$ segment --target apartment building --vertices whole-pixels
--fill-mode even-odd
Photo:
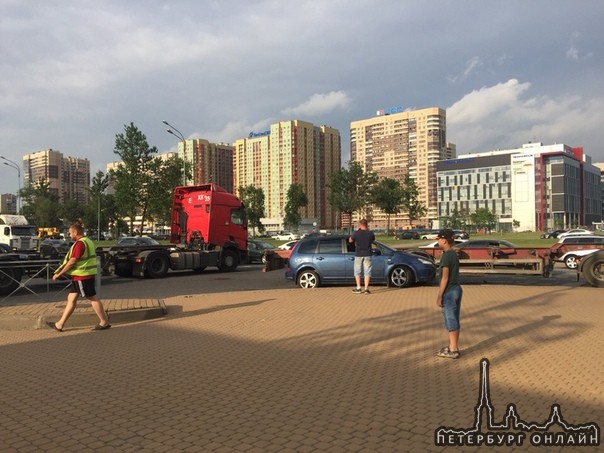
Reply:
[[[90,174],[90,163],[87,158],[65,157],[59,150],[47,149],[24,155],[23,158],[24,184],[26,188],[44,179],[49,186],[50,193],[56,195],[61,203],[71,200],[86,205],[89,200]]]
[[[438,214],[440,224],[445,224],[448,218],[456,211],[467,217],[479,208],[485,208],[496,215],[499,230],[513,231],[515,220],[519,225],[518,229],[534,231],[577,226],[589,226],[602,221],[602,194],[600,182],[600,169],[591,164],[591,159],[580,147],[574,148],[563,144],[545,145],[541,143],[528,143],[517,149],[501,150],[462,155],[456,159],[439,162],[437,166]]]
[[[374,172],[380,177],[387,177],[401,181],[405,174],[409,174],[419,188],[419,200],[427,209],[427,216],[415,223],[430,224],[438,218],[438,211],[436,184],[436,165],[438,161],[455,157],[455,145],[446,142],[446,113],[444,109],[434,107],[410,111],[404,111],[402,107],[394,107],[389,109],[379,110],[374,117],[350,122],[350,142],[351,160],[359,162],[365,170]],[[373,207],[372,214],[372,229],[386,228],[386,215]],[[399,215],[392,215],[390,221],[391,228],[401,228],[409,225],[409,220],[404,212]]]
[[[195,185],[207,183],[214,183],[230,192],[234,192],[233,177],[233,153],[234,147],[228,144],[220,143],[211,143],[207,140],[203,139],[189,139],[178,143],[178,156],[183,159],[186,167],[190,169],[192,178],[186,181],[186,185]]]
[[[316,126],[311,123],[299,120],[290,120],[271,124],[268,130],[250,133],[247,138],[238,139],[234,144],[234,181],[235,193],[238,187],[252,185],[263,189],[265,197],[266,216],[273,224],[281,224],[284,216],[288,189],[293,184],[301,184],[308,199],[308,205],[300,211],[303,222],[319,228],[333,228],[339,226],[339,213],[333,210],[327,201],[328,189],[327,185],[331,175],[341,168],[341,142],[339,130],[326,126]]]
[[[16,194],[6,193],[8,194],[0,194],[0,213],[7,214],[17,214],[18,209],[17,204],[17,198]]]

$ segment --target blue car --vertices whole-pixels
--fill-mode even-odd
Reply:
[[[354,243],[348,242],[348,236],[320,236],[303,239],[297,243],[290,256],[285,276],[302,288],[313,288],[321,285],[336,284],[354,284]],[[371,283],[379,283],[401,288],[410,286],[414,283],[429,282],[434,280],[436,273],[436,269],[432,260],[427,257],[417,255],[407,252],[396,250],[376,241],[372,246],[373,253]]]

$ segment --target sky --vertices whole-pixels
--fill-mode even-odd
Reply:
[[[374,117],[377,110],[401,106],[406,111],[437,106],[447,110],[447,140],[457,145],[458,154],[516,148],[527,142],[558,143],[582,147],[594,162],[604,162],[604,1],[598,0],[265,0],[0,0],[0,156],[22,165],[22,155],[51,148],[70,156],[90,159],[92,175],[120,158],[114,153],[115,137],[133,122],[160,153],[176,150],[177,139],[166,132],[165,119],[187,137],[230,143],[253,132],[262,132],[273,122],[298,119],[339,129],[342,140],[342,164],[350,159],[349,129],[351,121]],[[17,192],[17,170],[10,165],[0,165],[0,193]]]

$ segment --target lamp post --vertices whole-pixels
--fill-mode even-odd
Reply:
[[[178,138],[183,144],[183,186],[186,186],[187,179],[186,176],[186,141],[183,134],[176,128],[170,124],[165,120],[161,121],[170,128],[166,130],[166,132]]]
[[[3,156],[0,156],[0,159],[4,160],[4,164],[13,168],[17,170],[18,176],[18,189],[16,201],[16,208],[17,214],[20,214],[20,202],[19,204],[20,199],[21,183],[21,170],[19,165],[15,162]]]

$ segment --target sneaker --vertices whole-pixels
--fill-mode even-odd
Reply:
[[[363,294],[369,294],[371,293],[369,289],[365,289],[361,292],[363,292]]]
[[[448,358],[457,359],[459,358],[461,354],[460,354],[459,350],[452,351],[447,347],[443,347],[437,354],[438,357]]]
[[[363,291],[359,288],[356,288],[351,291],[356,294],[361,294],[362,292]]]

